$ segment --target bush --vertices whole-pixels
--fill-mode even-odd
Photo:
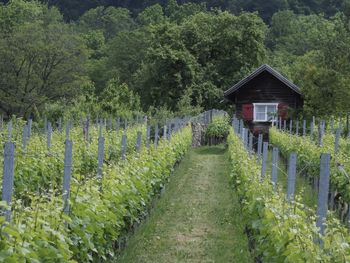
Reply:
[[[207,129],[205,135],[207,139],[212,137],[220,139],[226,139],[229,133],[230,129],[228,118],[224,117],[217,117],[219,118],[215,118],[212,123],[209,124]]]

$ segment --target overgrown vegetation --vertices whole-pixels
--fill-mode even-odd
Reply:
[[[243,214],[248,222],[247,229],[256,258],[265,262],[345,262],[349,260],[349,243],[350,241],[347,229],[335,217],[331,216],[327,219],[327,225],[324,237],[320,235],[315,223],[316,218],[315,211],[306,206],[298,195],[295,196],[295,201],[288,201],[284,192],[280,188],[273,192],[273,187],[269,177],[261,178],[261,172],[260,165],[256,156],[248,153],[237,135],[231,132],[229,136],[228,142],[232,168],[232,180],[235,188],[242,201]],[[323,246],[321,246],[317,240],[323,240]]]
[[[228,117],[224,116],[226,117],[220,117],[214,118],[212,122],[209,124],[207,129],[206,130],[205,135],[206,139],[208,139],[212,137],[219,139],[217,140],[222,140],[227,138],[228,135],[230,130],[230,126],[229,122]]]
[[[161,140],[156,148],[153,144],[148,150],[143,143],[140,154],[135,152],[133,132],[136,128],[126,131],[131,140],[128,149],[128,155],[126,160],[120,161],[119,155],[120,145],[111,144],[111,138],[104,132],[106,140],[105,161],[103,168],[103,179],[96,178],[97,142],[96,133],[92,132],[92,143],[83,142],[78,138],[82,133],[72,132],[71,136],[74,141],[74,162],[69,199],[70,209],[69,214],[63,213],[63,208],[61,184],[54,184],[58,179],[58,167],[63,168],[63,156],[58,148],[64,149],[58,130],[53,142],[53,151],[49,153],[45,146],[45,135],[38,135],[41,139],[36,138],[36,150],[31,146],[25,156],[20,156],[16,171],[16,187],[24,192],[16,193],[13,199],[11,223],[6,222],[4,216],[0,217],[1,229],[0,236],[1,262],[111,262],[122,235],[131,230],[134,224],[140,221],[147,212],[152,200],[159,192],[165,182],[172,172],[175,164],[180,161],[189,148],[191,141],[191,127],[185,127],[171,137],[171,141]],[[6,205],[5,201],[0,203],[2,210]],[[53,185],[46,192],[46,186],[51,183]],[[109,132],[118,136],[120,132]],[[43,158],[44,152],[49,157]],[[56,162],[52,163],[53,158],[57,158]],[[42,173],[47,177],[41,179]]]

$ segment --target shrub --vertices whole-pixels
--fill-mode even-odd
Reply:
[[[205,135],[207,139],[213,137],[221,139],[226,139],[228,135],[230,130],[230,126],[227,118],[225,117],[217,117],[219,118],[215,118],[212,123],[209,124],[207,129]]]

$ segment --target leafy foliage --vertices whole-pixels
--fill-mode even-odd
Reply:
[[[18,126],[15,130],[13,138],[18,148],[16,152],[16,158],[14,188],[14,195],[23,201],[27,201],[27,195],[31,193],[46,193],[59,189],[62,184],[63,179],[65,134],[56,130],[52,133],[51,144],[51,148],[47,149],[47,138],[45,134],[35,132],[36,126],[33,127],[33,133],[24,150],[22,147],[22,134],[23,126],[20,122]],[[82,127],[76,126],[70,132],[70,138],[73,142],[73,178],[81,183],[97,175],[97,169],[96,165],[98,157],[97,152],[99,132],[99,128],[90,123],[89,141],[87,141]],[[124,131],[120,129],[114,130],[103,129],[105,141],[105,149],[104,160],[106,164],[116,163],[120,160],[121,152],[121,138]],[[128,138],[127,149],[127,154],[131,154],[135,153],[135,144],[137,136],[137,132],[142,130],[145,135],[145,129],[144,125],[136,125],[128,128],[125,132]],[[7,133],[3,129],[0,134],[0,141],[3,145],[8,137]],[[3,172],[1,169],[0,174],[0,178],[2,178]],[[0,162],[3,162],[3,155],[1,155]]]
[[[61,14],[54,8],[48,8],[35,2],[11,1],[7,6],[0,6],[0,19],[3,26],[0,32],[0,109],[8,115],[15,114],[22,116],[28,116],[36,108],[40,108],[46,103],[55,101],[62,97],[71,98],[75,96],[80,92],[82,87],[88,83],[85,73],[85,64],[87,57],[86,50],[80,38],[74,34],[70,26],[62,22]],[[15,11],[23,8],[23,17],[16,18]],[[6,23],[7,19],[14,20],[14,23]]]
[[[209,124],[207,129],[205,135],[207,138],[214,137],[223,139],[227,137],[229,133],[230,129],[230,127],[228,119],[225,117],[217,117]]]
[[[349,247],[350,238],[345,227],[342,226],[340,222],[333,217],[327,219],[326,235],[322,237],[318,234],[318,230],[315,225],[316,218],[313,210],[307,207],[299,201],[297,196],[296,201],[288,202],[281,188],[274,192],[270,182],[265,178],[260,178],[260,170],[259,163],[254,155],[250,155],[245,149],[242,142],[231,130],[228,141],[230,154],[230,158],[232,165],[232,178],[234,186],[242,199],[242,204],[243,212],[250,224],[251,234],[251,238],[256,246],[255,251],[256,255],[264,261],[273,262],[346,262],[349,258]],[[324,245],[322,248],[315,240],[322,240]]]
[[[76,177],[72,180],[71,187],[70,204],[71,210],[69,216],[62,213],[63,205],[59,194],[56,198],[56,192],[40,195],[27,195],[31,205],[25,207],[20,199],[16,199],[14,203],[15,207],[11,224],[5,223],[4,217],[0,217],[1,226],[0,241],[1,253],[0,262],[83,262],[108,261],[114,257],[116,243],[123,233],[144,216],[151,201],[171,174],[173,167],[184,155],[191,143],[191,129],[187,127],[178,133],[173,135],[171,141],[160,141],[158,148],[152,147],[149,151],[143,147],[141,154],[130,155],[125,162],[111,162],[104,165],[104,176],[102,182],[102,193],[99,189],[100,182],[95,177],[88,180],[81,181]],[[74,154],[80,156],[83,152],[78,153]],[[86,173],[82,172],[82,176]]]
[[[325,136],[323,146],[317,146],[315,141],[311,140],[310,137],[292,135],[282,131],[277,130],[275,127],[270,130],[270,139],[271,143],[279,147],[283,155],[286,156],[293,152],[297,153],[298,157],[298,165],[304,169],[311,178],[319,175],[320,159],[321,154],[326,152],[332,154],[331,167],[331,183],[340,194],[345,201],[350,201],[349,188],[350,190],[350,182],[346,174],[350,173],[348,152],[349,146],[342,139],[341,146],[342,150],[338,153],[334,153],[334,144],[335,140],[334,135],[328,134]],[[340,169],[339,165],[343,165],[345,170]]]

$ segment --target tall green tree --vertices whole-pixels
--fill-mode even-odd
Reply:
[[[193,102],[208,108],[217,106],[225,90],[236,81],[252,69],[258,66],[263,61],[265,54],[264,39],[265,41],[266,26],[258,16],[253,14],[243,14],[239,16],[235,16],[226,12],[204,12],[186,17],[182,22],[169,22],[158,25],[153,25],[150,29],[148,48],[140,68],[137,72],[134,87],[139,93],[142,99],[143,106],[150,105],[158,106],[167,105],[174,110],[181,95],[190,87],[193,91]]]
[[[10,27],[3,27],[0,33],[0,109],[8,115],[15,114],[27,117],[35,108],[40,109],[44,104],[64,97],[68,99],[77,95],[87,82],[85,71],[85,66],[87,57],[85,47],[82,41],[72,30],[69,25],[64,24],[61,16],[57,9],[41,5],[36,2],[26,2],[17,0],[0,7],[1,20],[0,24],[7,24],[6,19],[10,17],[14,18],[13,22]],[[24,12],[14,13],[19,5],[24,6]],[[23,18],[16,16],[24,14]]]
[[[100,6],[90,10],[83,14],[79,19],[78,23],[79,27],[83,32],[98,31],[102,32],[106,40],[107,40],[115,36],[119,33],[125,31],[129,31],[134,28],[135,23],[134,22],[130,15],[130,11],[128,9],[122,8],[108,7]]]
[[[144,25],[157,24],[163,23],[166,19],[166,17],[164,15],[163,7],[161,5],[157,4],[149,7],[148,7],[139,14],[138,15],[137,20],[140,25]]]

